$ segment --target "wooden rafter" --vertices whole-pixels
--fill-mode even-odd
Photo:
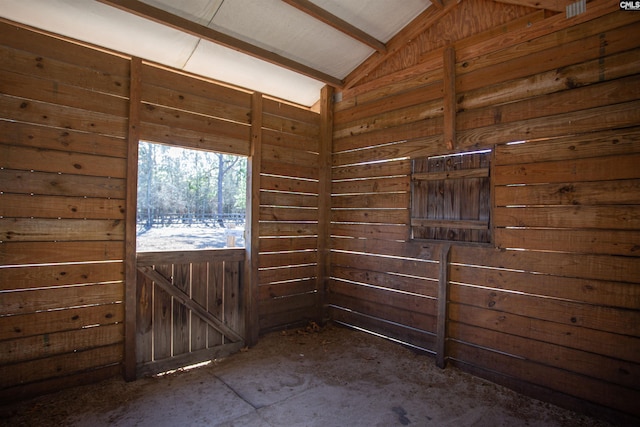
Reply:
[[[570,4],[575,2],[577,0],[493,0],[499,3],[504,3],[517,5],[540,9],[544,9],[559,12],[563,12],[566,10],[566,6]]]
[[[354,86],[376,68],[404,47],[405,45],[434,24],[460,2],[462,0],[445,0],[443,8],[429,7],[402,30],[387,43],[387,52],[383,54],[378,52],[374,53],[350,74],[345,78],[345,90]]]
[[[226,47],[304,75],[338,88],[342,87],[342,80],[285,57],[199,24],[146,4],[136,0],[98,0],[100,2],[175,29]]]
[[[386,48],[385,44],[365,32],[323,9],[308,0],[281,0],[322,22],[365,44],[382,53],[386,53]]]

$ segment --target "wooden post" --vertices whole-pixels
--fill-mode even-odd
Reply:
[[[322,322],[325,317],[325,297],[326,281],[329,274],[330,263],[329,256],[329,233],[331,201],[331,159],[333,124],[333,101],[334,89],[329,86],[324,86],[321,92],[320,107],[320,137],[319,160],[319,183],[318,206],[318,232],[317,255],[318,259],[317,268],[317,282],[316,286],[319,296],[318,306],[319,304],[318,317]]]
[[[248,346],[252,346],[257,343],[259,331],[258,314],[258,268],[259,234],[260,183],[262,136],[263,108],[263,99],[262,94],[257,92],[252,94],[251,113],[251,140],[250,155],[247,169],[248,177],[245,246],[246,250],[244,294],[245,320],[245,340]]]
[[[447,150],[454,150],[456,145],[456,91],[455,82],[456,78],[455,71],[456,56],[455,49],[451,46],[444,48],[444,74],[443,81],[444,89],[443,100],[444,124],[443,139]]]
[[[140,128],[141,81],[142,63],[141,58],[132,58],[130,62],[130,90],[129,121],[127,147],[126,211],[125,216],[125,340],[124,369],[123,376],[126,381],[132,381],[136,379],[136,341],[137,319],[137,294],[136,235],[137,189],[138,167],[138,152]]]
[[[447,323],[448,311],[447,313],[448,303],[448,293],[449,271],[450,254],[451,244],[444,244],[441,248],[439,281],[438,292],[437,319],[436,354],[436,365],[440,368],[444,368],[446,364],[446,343]]]

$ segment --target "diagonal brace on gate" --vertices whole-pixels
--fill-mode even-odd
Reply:
[[[170,281],[161,274],[149,266],[138,266],[138,270],[153,281],[170,295],[175,298],[181,303],[194,312],[204,321],[235,343],[243,341],[242,337],[222,322],[216,318],[203,307],[192,299],[185,293],[181,290],[173,285]]]

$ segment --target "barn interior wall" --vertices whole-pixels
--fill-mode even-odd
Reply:
[[[334,107],[332,173],[330,277],[327,286],[327,309],[331,318],[399,341],[431,353],[475,374],[557,403],[576,405],[587,402],[637,416],[640,396],[640,262],[637,251],[640,240],[640,54],[639,15],[621,11],[616,3],[589,1],[586,13],[573,17],[496,3],[470,0],[461,3],[382,62],[375,58],[353,72]],[[491,148],[491,244],[463,244],[411,239],[411,158]]]
[[[251,334],[316,318],[319,313],[317,283],[319,114],[255,94],[206,81],[144,62],[135,68],[131,58],[73,43],[3,21],[0,25],[0,71],[0,397],[14,399],[121,374],[123,367],[127,333],[125,329],[125,240],[127,217],[127,186],[135,185],[135,176],[127,176],[128,137],[131,133],[143,140],[247,156],[257,152],[253,201],[255,213],[251,218],[255,240],[255,275],[250,275],[257,312]],[[157,299],[156,314],[173,323],[179,320],[171,311],[171,297]],[[132,345],[146,336],[145,326],[138,325]],[[134,99],[130,81],[139,82]],[[136,304],[144,304],[143,295],[138,292]],[[258,129],[252,128],[252,119],[259,123]]]

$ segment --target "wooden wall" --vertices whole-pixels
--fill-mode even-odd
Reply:
[[[130,135],[143,140],[242,155],[261,154],[251,163],[258,166],[252,202],[259,210],[252,232],[259,237],[259,265],[242,276],[247,284],[251,278],[255,296],[252,307],[260,314],[251,330],[261,331],[306,321],[319,314],[316,295],[319,114],[241,90],[234,89],[123,56],[76,44],[0,21],[0,109],[0,397],[17,398],[117,375],[122,371],[126,346],[135,347],[135,336],[125,332],[125,320],[130,318],[130,309],[123,306],[129,286],[125,286],[126,236],[136,235],[124,225],[136,215],[126,208],[127,185],[135,187],[135,176],[127,176],[128,150],[134,150],[137,143],[127,146]]]
[[[587,12],[570,19],[536,10],[504,6],[493,26],[478,25],[476,34],[459,34],[435,23],[373,69],[371,60],[353,73],[335,106],[332,177],[331,274],[326,295],[331,316],[341,322],[369,330],[434,353],[438,350],[438,301],[447,298],[445,355],[451,363],[492,380],[560,404],[611,408],[624,414],[640,415],[640,258],[640,38],[640,15],[619,11],[617,3],[594,1],[587,3]],[[456,244],[447,253],[442,242],[409,240],[410,158],[491,147],[493,151],[491,178],[493,243],[488,245]],[[498,3],[468,0],[450,8],[454,29],[461,22],[491,20]],[[448,296],[438,293],[438,284],[445,279]],[[448,149],[444,134],[453,135],[454,150]],[[449,41],[449,45],[428,43],[436,38]],[[448,65],[447,50],[453,47],[454,59]],[[444,77],[454,75],[450,85]]]

